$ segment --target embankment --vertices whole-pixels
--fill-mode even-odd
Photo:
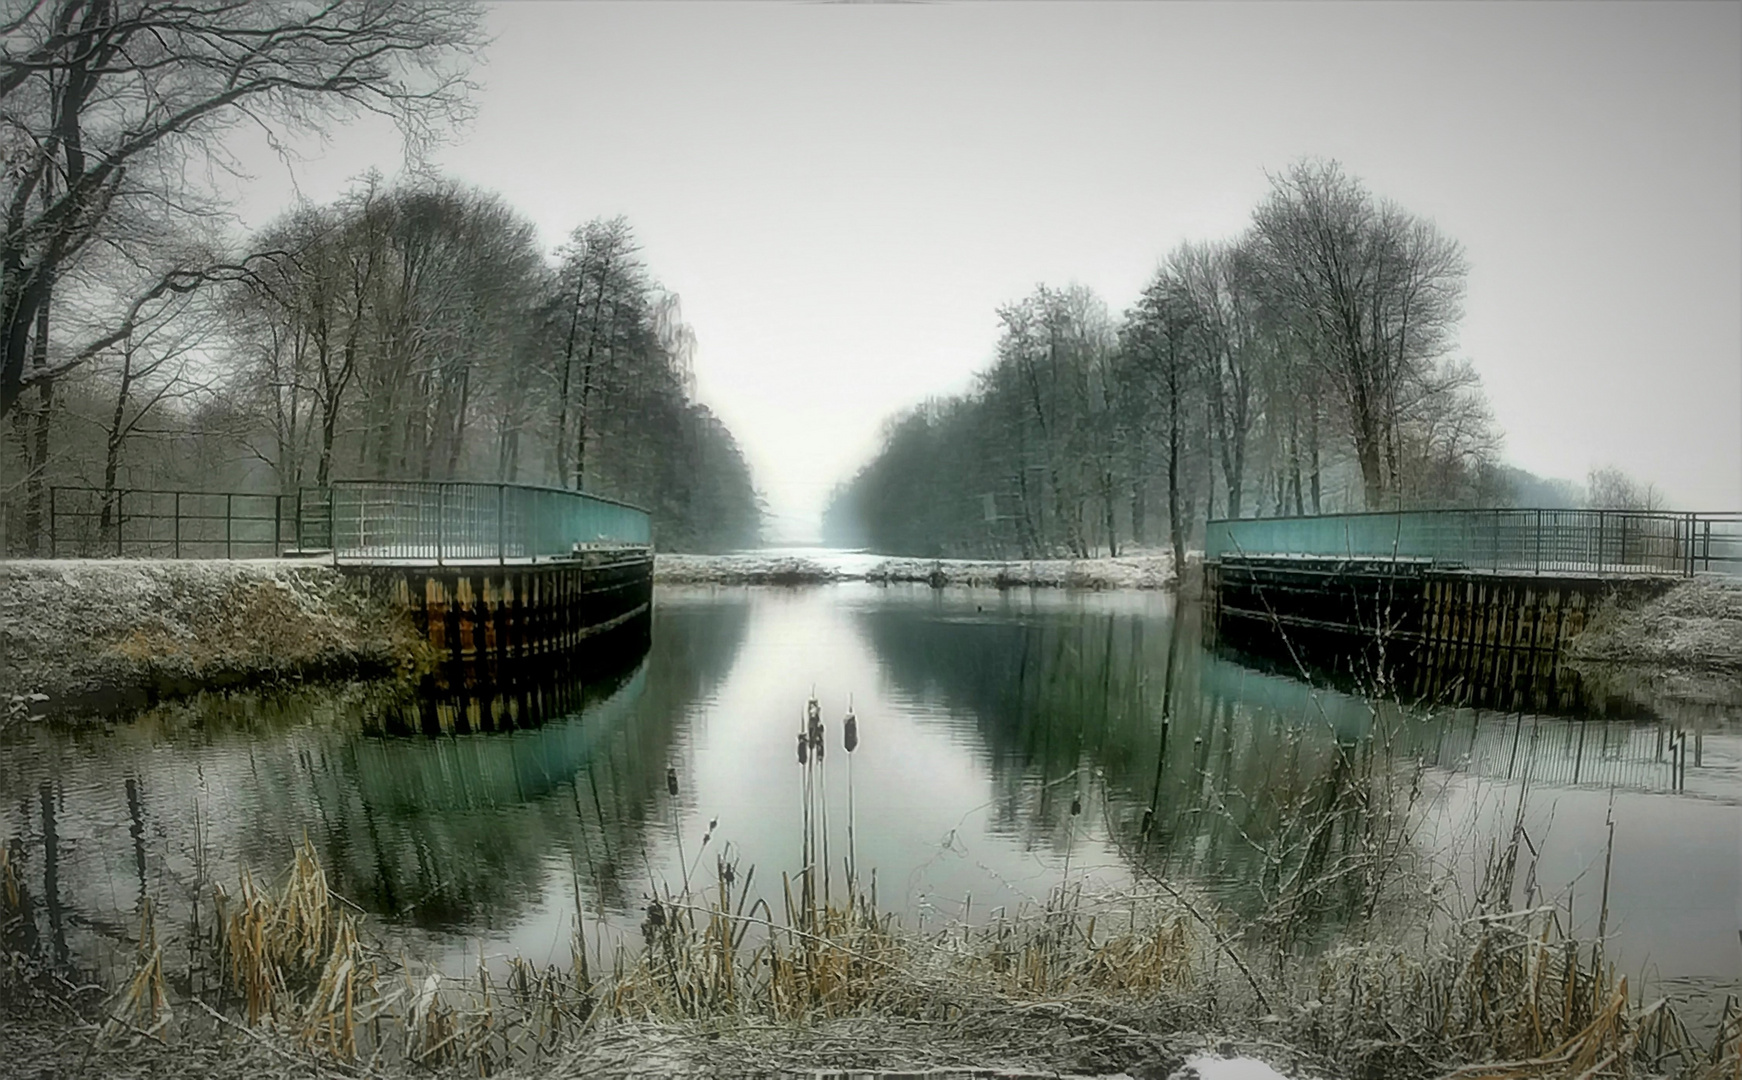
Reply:
[[[1742,704],[1742,578],[1699,577],[1681,583],[1656,597],[1637,604],[1614,605],[1602,610],[1567,648],[1567,659],[1586,679],[1623,688],[1657,701],[1697,707],[1729,709]]]
[[[45,694],[32,712],[139,707],[159,698],[201,689],[294,678],[390,674],[417,666],[424,648],[407,612],[366,579],[347,577],[332,567],[298,560],[170,561],[114,559],[0,561],[0,705],[16,695]]]
[[[732,585],[801,585],[864,581],[878,584],[916,583],[942,587],[1029,587],[1095,589],[1165,589],[1177,584],[1171,558],[1163,554],[1122,558],[1015,560],[922,559],[856,555],[803,556],[747,553],[715,556],[661,554],[656,557],[654,575],[657,583]]]

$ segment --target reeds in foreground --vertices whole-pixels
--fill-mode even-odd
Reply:
[[[1068,877],[1039,904],[928,932],[911,930],[876,906],[875,875],[862,893],[850,846],[842,895],[818,873],[827,848],[819,717],[808,707],[798,743],[803,782],[802,866],[757,895],[757,874],[720,845],[709,876],[686,866],[678,890],[657,886],[647,900],[640,934],[590,956],[577,922],[567,968],[512,959],[500,979],[481,960],[470,978],[449,978],[387,953],[334,891],[306,838],[276,889],[244,871],[233,893],[219,888],[214,946],[224,973],[222,995],[199,1010],[175,1010],[149,905],[142,906],[138,959],[111,1006],[107,1035],[167,1040],[193,1037],[189,1018],[207,1014],[323,1060],[449,1068],[476,1075],[565,1055],[606,1031],[783,1028],[791,1032],[850,1017],[870,1047],[904,1025],[971,1025],[989,1044],[1043,1015],[1074,1018],[1085,1040],[1161,1036],[1183,1028],[1283,1040],[1345,1076],[1592,1080],[1679,1074],[1714,1080],[1742,1080],[1742,1007],[1727,1003],[1716,1038],[1697,1044],[1664,1001],[1647,1002],[1605,961],[1600,945],[1567,935],[1563,913],[1514,884],[1531,881],[1534,852],[1521,827],[1489,858],[1464,916],[1404,904],[1420,918],[1386,922],[1384,896],[1418,889],[1396,855],[1416,786],[1409,771],[1390,778],[1385,761],[1367,760],[1338,782],[1363,785],[1360,818],[1306,818],[1278,835],[1287,848],[1270,913],[1239,921],[1188,883],[1152,875],[1152,885],[1092,896]],[[1359,919],[1338,945],[1316,951],[1290,950],[1303,911],[1344,888],[1354,875]],[[0,920],[27,903],[15,868],[0,848]]]

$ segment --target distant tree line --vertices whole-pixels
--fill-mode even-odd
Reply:
[[[759,532],[759,506],[743,456],[723,424],[695,400],[689,365],[694,342],[676,303],[640,262],[631,228],[619,218],[579,227],[552,261],[539,250],[532,226],[494,196],[429,177],[391,189],[372,177],[330,206],[300,205],[254,238],[235,239],[209,177],[235,171],[224,136],[243,125],[272,133],[314,131],[362,110],[392,116],[415,149],[469,110],[463,63],[481,39],[477,6],[456,0],[0,0],[0,202],[7,216],[0,248],[0,551],[41,552],[50,485],[91,485],[104,490],[102,529],[111,529],[114,492],[130,487],[286,492],[344,477],[503,480],[575,487],[648,506],[662,547],[707,549],[752,543]]]
[[[532,226],[493,195],[439,182],[386,191],[370,181],[330,207],[299,207],[256,240],[256,249],[286,252],[222,293],[224,343],[235,367],[222,404],[233,413],[224,422],[250,454],[269,468],[274,489],[289,492],[336,477],[490,480],[563,486],[637,503],[650,509],[661,546],[689,550],[739,546],[756,541],[760,512],[747,463],[725,425],[694,398],[691,358],[695,343],[674,295],[658,287],[639,258],[632,228],[620,217],[577,227],[552,265],[541,256]]]
[[[1080,556],[1165,544],[1180,555],[1207,518],[1495,503],[1507,499],[1509,487],[1497,464],[1500,436],[1472,368],[1451,356],[1467,274],[1462,250],[1429,221],[1375,196],[1333,162],[1304,161],[1276,177],[1244,234],[1223,242],[1182,244],[1164,261],[1130,310],[1115,318],[1089,289],[1044,287],[997,312],[1002,330],[994,360],[969,394],[927,403],[887,424],[880,453],[837,493],[824,520],[829,538],[915,555]]]

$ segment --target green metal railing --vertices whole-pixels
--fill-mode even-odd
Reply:
[[[412,563],[523,562],[570,556],[587,548],[651,546],[651,526],[647,511],[621,502],[563,489],[510,484],[420,481],[340,481],[324,488],[304,488],[294,495],[58,486],[50,488],[47,512],[47,553],[52,557],[140,557],[211,559],[279,556],[289,551],[329,554],[335,561]]]
[[[51,557],[239,558],[278,556],[288,543],[294,545],[297,500],[290,496],[244,492],[209,492],[132,488],[103,488],[61,485],[49,488],[46,553]]]
[[[1506,509],[1410,511],[1210,521],[1206,530],[1205,559],[1215,561],[1243,558],[1319,558],[1390,559],[1427,562],[1444,567],[1536,573],[1611,574],[1644,573],[1690,576],[1702,572],[1742,573],[1742,513],[1693,513],[1611,510]]]
[[[301,521],[322,519],[335,562],[421,562],[447,563],[529,561],[569,556],[592,547],[651,546],[651,523],[646,510],[627,504],[570,490],[509,484],[405,481],[338,481],[329,486],[324,511],[314,511],[305,495]]]

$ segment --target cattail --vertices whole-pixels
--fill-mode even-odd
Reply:
[[[640,928],[647,946],[651,948],[657,936],[665,924],[666,920],[664,911],[657,898],[653,898],[646,911],[646,916]]]
[[[811,738],[815,755],[819,762],[823,759],[825,746],[824,735],[824,726],[819,719],[812,730]]]
[[[807,763],[809,743],[805,732],[800,731],[797,736],[797,754],[799,764],[804,765]]]
[[[855,714],[850,711],[844,718],[844,748],[850,754],[855,750],[858,743],[857,721]]]
[[[666,782],[669,795],[674,798],[678,796],[679,790],[677,776],[674,766],[668,766],[666,774]]]

